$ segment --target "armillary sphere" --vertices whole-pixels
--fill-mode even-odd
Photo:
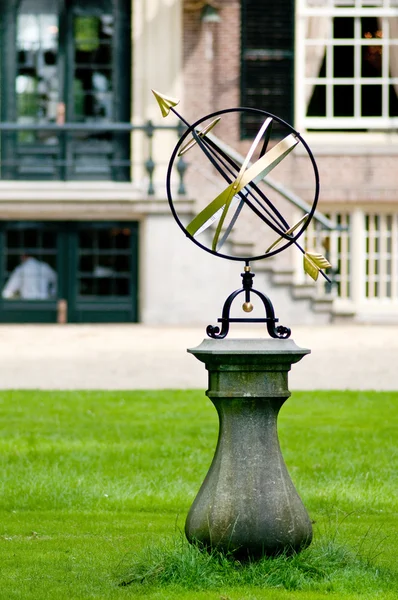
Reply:
[[[250,319],[229,319],[229,311],[233,299],[240,293],[245,292],[246,301],[242,308],[247,312],[251,312],[250,291],[261,297],[267,313],[267,319],[255,319],[267,322],[269,334],[273,337],[289,337],[290,329],[273,327],[276,321],[271,303],[267,297],[252,288],[253,275],[250,271],[250,262],[271,257],[294,245],[303,255],[304,271],[316,281],[320,273],[325,279],[330,280],[323,270],[331,266],[327,259],[320,253],[306,250],[298,241],[311,222],[317,206],[319,194],[319,174],[312,152],[300,134],[281,118],[259,109],[238,107],[217,111],[207,115],[190,124],[176,111],[175,107],[179,101],[152,90],[164,117],[172,111],[186,126],[170,158],[166,183],[169,204],[176,221],[187,237],[204,250],[222,258],[237,261],[244,261],[243,288],[233,293],[226,301],[221,322],[246,321]],[[274,169],[283,174],[293,172],[292,163],[288,164],[294,150],[299,148],[300,157],[305,157],[307,163],[298,177],[313,178],[313,195],[308,211],[292,226],[285,215],[280,198],[271,198],[266,188],[267,177]],[[176,162],[188,153],[198,175],[205,173],[206,183],[200,186],[197,192],[200,207],[199,212],[191,219],[179,210],[179,198],[173,180]],[[214,135],[218,128],[225,132],[237,127],[243,117],[250,123],[261,123],[243,159],[239,160],[225,143]],[[209,332],[210,325],[207,333],[213,337],[226,337],[218,332]],[[247,253],[236,252],[236,247],[248,249]],[[284,329],[283,335],[278,335],[278,329]]]

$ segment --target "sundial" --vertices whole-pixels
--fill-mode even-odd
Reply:
[[[320,253],[305,249],[300,239],[314,217],[319,195],[319,179],[317,166],[311,151],[301,135],[282,119],[265,111],[248,108],[231,108],[210,113],[190,124],[176,110],[177,100],[153,91],[164,118],[172,111],[186,126],[172,153],[167,172],[167,193],[171,211],[184,234],[201,249],[223,259],[243,262],[242,287],[232,292],[225,300],[219,326],[208,325],[208,339],[188,351],[204,364],[208,373],[207,395],[216,408],[219,418],[219,433],[213,461],[187,516],[185,530],[188,541],[200,545],[201,549],[216,549],[243,560],[299,552],[309,545],[312,539],[311,521],[284,464],[277,435],[277,414],[289,395],[288,376],[291,366],[310,353],[309,349],[298,347],[290,337],[290,328],[278,324],[272,303],[267,296],[253,287],[252,263],[270,258],[290,248],[302,253],[304,271],[316,281],[320,275],[330,280],[323,270],[331,266]],[[267,178],[271,172],[280,179],[289,172],[309,184],[312,179],[313,196],[306,213],[295,223],[289,222],[291,210],[275,195],[268,192]],[[175,168],[185,155],[189,156],[190,170],[194,176],[196,214],[187,215],[179,194]],[[259,128],[247,144],[245,157],[238,155],[223,140],[236,131],[243,115]],[[226,339],[231,322],[265,323],[271,339]],[[265,317],[231,317],[231,306],[240,294],[244,297],[242,308],[246,316],[253,311],[252,296],[264,311]],[[298,150],[300,160],[291,158]]]
[[[274,338],[288,338],[291,333],[289,328],[279,325],[270,299],[263,293],[253,288],[254,274],[249,263],[272,257],[293,245],[303,256],[303,269],[315,282],[320,275],[330,282],[324,270],[331,266],[327,259],[317,252],[305,249],[299,240],[311,222],[317,206],[319,194],[319,174],[313,154],[302,136],[291,126],[279,117],[260,109],[237,107],[217,111],[204,116],[190,125],[176,110],[178,100],[152,90],[164,118],[171,112],[187,126],[170,157],[166,183],[168,199],[172,213],[179,226],[188,238],[203,250],[223,259],[245,262],[242,277],[242,287],[230,294],[224,304],[222,315],[218,320],[222,327],[209,325],[207,329],[208,336],[214,338],[225,338],[229,330],[229,324],[235,322],[265,322],[269,335]],[[301,217],[298,222],[291,224],[276,199],[270,198],[264,184],[268,175],[288,160],[297,149],[307,162],[304,174],[312,179],[313,195],[308,212]],[[177,160],[189,153],[191,162],[203,171],[216,190],[208,192],[208,185],[198,213],[189,222],[179,211],[178,194],[174,193],[173,176]],[[244,113],[247,118],[262,122],[252,141],[243,162],[238,161],[214,133],[219,129],[228,130]],[[244,215],[249,215],[249,220],[256,231],[256,239],[264,240],[262,250],[241,255],[234,252],[231,241],[247,220]],[[230,312],[233,301],[240,294],[244,295],[243,311],[247,314],[254,309],[250,298],[253,294],[261,300],[266,316],[262,318],[231,318]],[[258,244],[251,244],[253,234],[249,232],[245,247],[257,248]],[[277,130],[277,141],[271,140],[272,133]],[[202,197],[202,189],[198,189],[198,196]]]

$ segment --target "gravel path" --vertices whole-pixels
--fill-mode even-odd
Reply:
[[[102,325],[0,325],[0,389],[128,389],[207,388],[207,374],[202,364],[186,352],[186,348],[197,346],[206,335],[203,327],[182,328],[168,327],[152,327],[134,324]],[[333,325],[321,327],[294,327],[292,337],[298,345],[312,349],[312,353],[294,366],[289,376],[289,389],[367,389],[390,390],[398,389],[398,325],[388,326]],[[256,325],[231,328],[230,337],[261,337],[264,331]]]

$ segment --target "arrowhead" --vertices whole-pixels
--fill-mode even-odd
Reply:
[[[179,103],[179,100],[164,95],[152,89],[153,90],[151,90],[155,97],[158,103],[163,117],[166,117],[169,113],[171,108],[175,106]]]

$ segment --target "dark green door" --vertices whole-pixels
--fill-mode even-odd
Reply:
[[[137,320],[137,223],[97,223],[94,228],[90,223],[79,223],[72,232],[70,240],[69,273],[68,279],[69,285],[67,293],[69,320],[73,322],[129,322]]]
[[[8,222],[0,225],[0,244],[2,259],[0,263],[0,280],[2,284],[2,295],[0,303],[0,322],[55,322],[62,317],[61,311],[66,308],[67,322],[137,322],[138,223],[132,222]]]
[[[130,0],[0,0],[1,100],[1,120],[29,126],[37,126],[36,130],[3,133],[1,147],[3,166],[1,177],[9,179],[98,180],[129,180],[129,134],[112,130],[112,123],[130,122],[130,81],[131,65]],[[63,132],[45,127],[66,124],[73,129]],[[84,130],[87,125],[98,129]]]

